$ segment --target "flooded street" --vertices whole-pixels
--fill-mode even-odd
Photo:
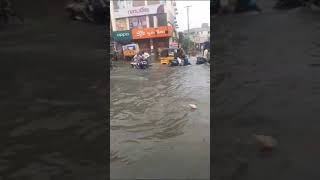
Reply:
[[[152,67],[146,70],[142,70],[132,69],[127,63],[117,62],[116,67],[111,71],[110,80],[110,94],[111,100],[110,112],[111,120],[110,124],[111,130],[110,136],[111,168],[111,179],[138,179],[142,178],[181,179],[209,179],[210,171],[210,74],[210,65],[196,65],[193,58],[192,66],[172,67],[155,63]],[[188,104],[197,104],[197,110],[191,110]]]
[[[217,57],[214,66],[216,79],[213,96],[214,100],[213,108],[215,126],[213,139],[215,150],[213,159],[214,179],[260,180],[275,179],[299,179],[303,177],[307,179],[319,179],[319,172],[314,164],[319,162],[320,158],[318,151],[320,146],[318,139],[320,126],[319,120],[320,80],[319,58],[320,50],[320,20],[319,12],[313,11],[307,8],[299,8],[281,11],[266,8],[262,6],[263,12],[259,14],[237,14],[230,16],[223,16],[215,18],[216,28],[215,35],[217,39],[215,45]],[[253,139],[254,134],[270,136],[276,139],[279,143],[271,155],[266,157],[259,153]],[[273,2],[264,1],[270,3],[269,7],[273,7]]]
[[[107,157],[108,145],[105,141],[109,134],[106,130],[105,120],[106,112],[104,108],[106,104],[104,92],[106,88],[101,85],[96,81],[105,79],[102,73],[104,63],[103,59],[104,53],[100,50],[105,46],[101,39],[105,31],[105,26],[93,26],[76,22],[66,22],[58,17],[51,18],[33,19],[27,19],[27,24],[23,26],[11,26],[0,31],[0,51],[2,63],[0,69],[1,77],[0,96],[1,100],[0,107],[1,120],[0,171],[0,180],[7,180],[36,179],[45,180],[53,179],[66,180],[74,179],[81,180],[93,179],[98,180],[105,180],[107,175],[106,171],[108,163]],[[36,7],[29,5],[27,9],[31,11]],[[88,32],[93,32],[92,36],[85,38]],[[42,4],[38,0],[35,4]],[[39,13],[39,17],[44,16]]]

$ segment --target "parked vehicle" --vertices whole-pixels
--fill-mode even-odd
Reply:
[[[163,64],[169,64],[177,57],[175,57],[177,53],[178,49],[179,48],[167,48],[163,49],[160,53],[160,63]]]
[[[138,44],[130,44],[122,46],[123,51],[123,55],[125,59],[129,61],[132,60],[133,57],[137,54],[138,54],[139,50],[139,48]]]

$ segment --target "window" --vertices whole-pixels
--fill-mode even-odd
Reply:
[[[160,0],[160,4],[166,5],[164,4],[166,4],[166,0]]]
[[[126,18],[122,18],[120,19],[116,19],[116,29],[117,31],[121,31],[128,30],[127,27],[127,23]]]
[[[158,26],[167,26],[167,14],[163,13],[165,14],[159,14],[157,15],[158,19]]]
[[[145,6],[145,0],[133,0],[133,5],[134,7]]]
[[[147,25],[146,16],[141,16],[139,17],[135,17],[129,18],[129,27],[130,29],[137,28],[147,28]]]
[[[113,0],[114,9],[119,9],[133,7],[133,0]]]
[[[125,0],[126,4],[126,8],[129,8],[133,7],[133,0]]]
[[[125,8],[125,0],[113,0],[114,9],[118,9]]]
[[[149,5],[151,5],[160,4],[160,0],[148,0],[147,3]]]
[[[115,10],[119,9],[119,7],[116,1],[112,1],[114,9]]]
[[[154,27],[154,17],[155,16],[151,15],[149,17],[149,27]]]

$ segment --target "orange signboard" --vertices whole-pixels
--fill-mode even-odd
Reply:
[[[172,27],[170,26],[159,26],[161,27],[153,28],[136,28],[132,29],[132,37],[134,40],[141,39],[159,38],[170,37],[172,36]]]

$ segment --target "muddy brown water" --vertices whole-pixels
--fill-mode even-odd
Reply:
[[[222,42],[223,47],[216,51],[219,62],[214,67],[214,72],[219,82],[215,85],[213,110],[215,126],[213,140],[214,154],[212,167],[215,171],[213,175],[214,179],[243,179],[247,180],[266,179],[299,179],[299,177],[308,177],[305,179],[313,179],[320,176],[314,164],[320,160],[319,154],[315,152],[319,146],[317,139],[319,126],[319,113],[315,110],[318,105],[319,99],[318,85],[320,72],[318,67],[319,41],[319,13],[305,8],[298,8],[285,11],[267,11],[263,9],[263,13],[255,15],[251,14],[239,14],[232,16],[218,17],[215,21],[217,27],[215,37],[220,37],[216,42]],[[270,157],[260,156],[252,139],[252,135],[258,133],[275,137],[280,144]]]
[[[110,136],[111,168],[111,179],[138,179],[142,178],[183,179],[209,179],[210,159],[210,65],[195,65],[195,60],[193,57],[191,66],[171,67],[155,63],[150,69],[144,70],[132,69],[128,63],[119,62],[115,63],[116,67],[111,71],[110,80],[110,112],[111,120],[110,124],[111,130]],[[190,109],[189,104],[196,104],[198,108],[194,111]]]

